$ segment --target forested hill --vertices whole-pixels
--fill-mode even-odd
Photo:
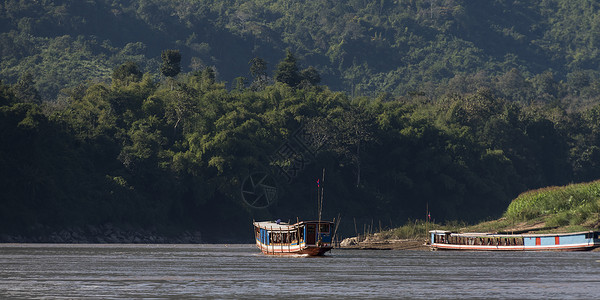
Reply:
[[[597,3],[589,1],[350,1],[344,3],[321,1],[8,1],[1,2],[0,33],[0,242],[18,234],[39,242],[65,228],[89,235],[99,234],[100,228],[130,228],[167,235],[199,230],[204,241],[251,241],[251,219],[316,219],[317,179],[324,190],[324,219],[342,216],[342,234],[352,234],[364,224],[387,227],[425,216],[426,206],[436,221],[455,220],[476,221],[500,215],[518,194],[528,189],[600,179],[600,115],[596,21]]]
[[[180,49],[183,57],[182,65],[184,72],[200,70],[207,66],[214,67],[218,79],[232,84],[236,76],[249,78],[248,61],[259,56],[268,63],[268,69],[271,73],[287,48],[295,53],[305,66],[312,65],[320,72],[324,83],[333,89],[347,91],[354,95],[376,96],[384,92],[399,95],[422,93],[437,95],[448,89],[463,90],[500,81],[504,96],[525,100],[543,95],[558,96],[552,82],[568,82],[578,92],[590,94],[598,82],[600,21],[598,11],[600,4],[593,0],[483,1],[449,0],[416,0],[344,1],[322,0],[307,1],[217,0],[110,0],[88,1],[61,0],[29,1],[7,0],[0,4],[0,76],[13,84],[26,71],[31,72],[43,99],[53,99],[63,87],[72,87],[87,80],[108,80],[112,69],[127,61],[135,61],[144,72],[158,73],[161,51],[165,49]]]

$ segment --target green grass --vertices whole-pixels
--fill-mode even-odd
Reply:
[[[512,201],[505,212],[504,217],[515,222],[522,221],[528,221],[543,218],[547,219],[546,222],[549,227],[561,227],[571,225],[597,225],[599,219],[600,209],[600,181],[593,181],[595,182],[575,184],[559,187],[551,187],[525,192]]]
[[[558,187],[549,187],[525,192],[511,202],[502,218],[469,226],[456,221],[448,222],[444,224],[426,223],[422,220],[410,220],[403,226],[379,233],[383,239],[421,239],[427,237],[427,230],[443,229],[458,232],[509,232],[517,230],[534,228],[539,232],[571,232],[600,229],[600,180],[594,182],[574,184]]]

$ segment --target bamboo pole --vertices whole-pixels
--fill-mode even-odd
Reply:
[[[426,234],[425,232],[426,238],[429,234],[428,225],[429,219],[428,202],[426,204],[426,217],[425,215],[426,223]]]
[[[272,240],[273,242],[273,238],[272,234],[273,234],[272,226],[270,226],[269,242],[270,246],[271,244],[272,250],[272,254],[274,254],[274,250]],[[267,248],[268,250],[268,247]]]
[[[341,215],[338,213],[337,221],[336,222],[334,218],[335,228],[332,238],[333,247],[334,246],[336,245],[335,241],[337,240],[337,233],[338,227],[340,223],[341,219]]]
[[[355,234],[357,238],[358,241],[360,239],[358,234],[357,229],[356,220],[354,216],[353,218],[354,224]]]
[[[300,226],[298,225],[296,226],[297,234],[297,242],[299,251],[301,250],[301,246],[300,233]]]

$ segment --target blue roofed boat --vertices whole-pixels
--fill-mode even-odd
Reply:
[[[460,250],[483,251],[580,251],[591,250],[600,246],[600,232],[596,231],[590,231],[570,233],[542,234],[503,234],[481,233],[454,233],[449,231],[437,230],[432,230],[430,233],[430,246],[435,250]]]
[[[278,221],[268,221],[266,222],[253,222],[254,228],[256,244],[259,249],[265,254],[272,255],[295,255],[320,256],[332,249],[332,234],[333,222],[327,221],[304,221],[293,224],[290,224]]]

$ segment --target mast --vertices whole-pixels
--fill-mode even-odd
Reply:
[[[320,238],[320,225],[322,216],[323,196],[323,189],[319,182],[318,187],[317,195],[318,197],[318,215],[317,234],[316,239],[317,245]],[[322,183],[324,183],[325,172],[325,168],[323,168],[322,179]]]
[[[320,197],[318,213],[319,213],[318,218],[320,224],[321,221],[322,214],[323,200],[323,192],[324,188],[322,187],[320,187]],[[324,182],[325,172],[325,168],[323,168],[322,181],[323,184]]]

